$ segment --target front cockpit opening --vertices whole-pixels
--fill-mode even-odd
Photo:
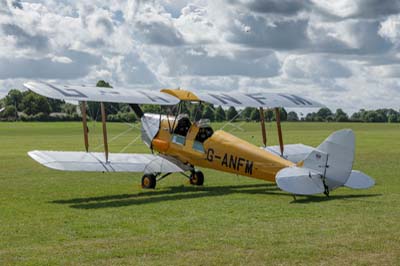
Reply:
[[[180,114],[177,118],[177,125],[174,130],[173,133],[181,136],[186,136],[192,124],[187,114]]]
[[[172,142],[176,143],[177,144],[184,145],[186,140],[186,136],[192,124],[187,114],[180,114],[177,118],[177,124],[173,132],[172,137]]]

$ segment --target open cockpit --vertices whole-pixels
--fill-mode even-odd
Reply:
[[[177,117],[176,127],[173,130],[171,139],[172,143],[188,147],[189,145],[193,150],[204,153],[204,149],[203,144],[206,140],[212,136],[214,132],[209,124],[209,120],[205,119],[202,119],[194,123],[192,123],[186,114],[182,114]]]

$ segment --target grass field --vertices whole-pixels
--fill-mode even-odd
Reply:
[[[274,184],[205,169],[205,187],[191,187],[183,176],[176,174],[158,183],[155,191],[145,191],[140,188],[141,174],[60,172],[48,169],[31,160],[26,153],[32,149],[51,150],[84,150],[81,123],[0,123],[0,265],[260,265],[400,265],[400,124],[288,123],[283,124],[285,142],[317,145],[336,129],[351,128],[356,132],[356,158],[355,169],[359,169],[374,177],[377,184],[373,189],[359,191],[341,188],[333,192],[328,200],[325,196],[301,197],[296,201],[289,195],[279,190]],[[261,144],[259,125],[254,123],[241,124],[243,131],[237,129],[233,133],[256,144]],[[111,151],[119,152],[140,132],[136,129],[109,143]],[[91,149],[101,144],[100,124],[90,125]],[[109,140],[128,128],[125,124],[109,124]],[[145,147],[140,140],[127,148],[125,152],[145,152]],[[276,144],[275,126],[268,123],[269,143]],[[215,123],[214,128],[222,126]],[[227,132],[233,128],[228,125]]]

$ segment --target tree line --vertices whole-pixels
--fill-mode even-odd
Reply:
[[[14,89],[9,91],[8,95],[0,101],[0,107],[5,107],[4,111],[0,115],[0,121],[81,121],[81,116],[77,106],[63,101],[46,98],[31,91],[22,91]],[[292,111],[288,112],[283,108],[280,108],[280,115],[281,121],[335,122],[388,122],[393,123],[400,122],[400,112],[393,109],[388,109],[366,110],[362,109],[350,116],[340,108],[333,112],[328,108],[321,108],[316,112],[310,113],[303,117],[299,117],[297,113]],[[186,102],[182,102],[181,107],[181,113],[187,113],[193,121],[201,118],[208,119],[213,122],[234,121],[260,121],[260,111],[256,108],[248,107],[242,110],[237,110],[233,107],[224,110],[221,106],[215,107],[210,104],[190,104]],[[107,114],[107,120],[111,122],[133,122],[137,121],[137,117],[132,111],[128,104],[110,103],[105,103]],[[142,105],[143,112],[169,114],[176,113],[178,106],[173,107],[152,105]],[[87,108],[90,120],[100,120],[100,107],[99,103],[89,102]],[[264,111],[264,119],[267,121],[275,121],[275,112],[269,108]],[[108,82],[101,80],[97,84],[98,87],[105,87],[112,88]]]

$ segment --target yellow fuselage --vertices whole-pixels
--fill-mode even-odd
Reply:
[[[171,156],[176,158],[182,162],[195,166],[199,166],[250,177],[275,182],[276,173],[283,168],[294,165],[293,163],[266,151],[250,143],[221,130],[215,132],[207,139],[202,144],[202,149],[197,148],[202,143],[196,143],[195,139],[200,129],[196,123],[192,124],[184,140],[179,143],[174,141],[174,136],[169,129],[173,123],[173,118],[169,117],[169,121],[163,118],[160,125],[160,130],[152,142],[152,148],[163,154]]]

